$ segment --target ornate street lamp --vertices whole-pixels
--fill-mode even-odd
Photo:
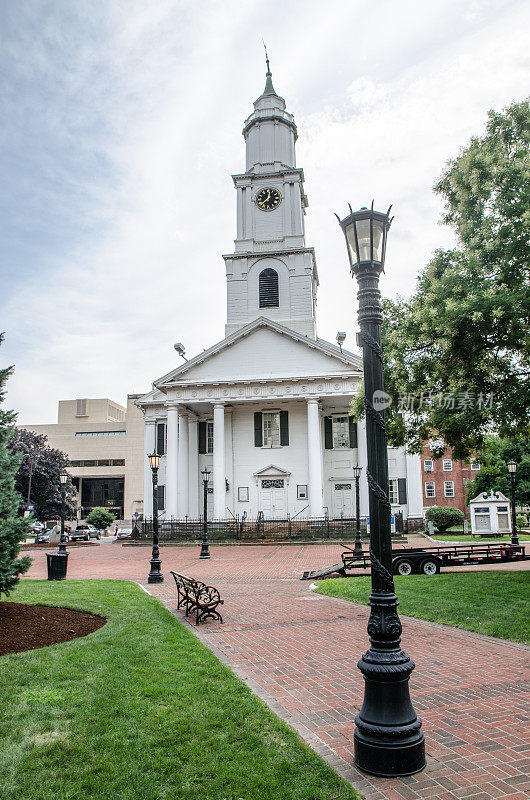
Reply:
[[[67,540],[65,534],[65,488],[69,477],[68,473],[64,472],[61,472],[59,477],[61,486],[61,529],[59,547],[58,551],[60,554],[67,555],[66,546]]]
[[[392,574],[391,511],[389,497],[387,435],[384,408],[377,408],[377,402],[384,398],[383,359],[381,344],[382,311],[378,279],[384,268],[387,233],[392,221],[388,214],[373,211],[373,202],[371,209],[364,208],[349,215],[339,223],[345,235],[351,271],[358,283],[359,317],[360,332],[357,341],[363,347],[364,392],[367,445],[367,477],[369,492],[371,580],[370,615],[367,629],[370,637],[370,648],[357,663],[366,683],[363,704],[355,722],[354,745],[356,766],[367,773],[388,777],[409,775],[425,768],[425,749],[421,723],[411,703],[408,682],[415,665],[400,645],[402,627],[397,611],[397,601]]]
[[[153,539],[152,556],[150,560],[151,568],[148,577],[148,583],[158,583],[163,582],[164,578],[161,572],[161,561],[159,557],[158,522],[158,472],[160,460],[160,455],[154,452],[148,456],[152,474],[153,515]]]
[[[356,534],[354,550],[354,554],[362,554],[363,549],[362,544],[360,524],[360,476],[363,468],[359,466],[354,466],[353,471],[355,480],[356,500]]]
[[[201,471],[203,478],[203,537],[200,555],[200,559],[210,559],[210,555],[208,537],[207,508],[208,483],[209,481],[210,471],[207,467]]]
[[[511,512],[512,519],[511,542],[514,545],[519,545],[519,539],[516,524],[516,512],[515,489],[515,476],[517,468],[517,463],[512,460],[507,464],[510,475],[511,485]]]

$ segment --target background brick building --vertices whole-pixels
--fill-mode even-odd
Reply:
[[[458,508],[469,518],[469,509],[465,502],[467,491],[467,484],[474,479],[475,475],[480,469],[480,465],[476,460],[469,463],[452,459],[452,449],[447,448],[442,458],[434,459],[431,448],[431,441],[424,444],[421,463],[422,477],[423,505],[425,510],[434,505],[441,506],[450,506]]]

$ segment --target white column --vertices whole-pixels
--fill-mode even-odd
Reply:
[[[225,476],[229,483],[229,491],[225,493],[225,510],[228,505],[233,513],[234,510],[234,500],[235,502],[234,490],[233,448],[232,419],[232,408],[227,408],[225,412]]]
[[[149,462],[148,455],[155,451],[155,437],[156,429],[154,420],[145,420],[144,425],[144,511],[143,509],[144,519],[152,516],[152,505],[153,501],[152,490],[152,472]]]
[[[192,518],[198,518],[199,514],[199,478],[198,455],[198,421],[196,417],[190,415],[188,426],[188,479],[189,487],[188,504],[189,516]]]
[[[213,464],[214,513],[214,519],[220,519],[224,518],[226,513],[225,506],[225,424],[224,404],[217,402],[214,406],[214,441]]]
[[[185,410],[179,410],[178,437],[179,442],[178,459],[178,503],[179,517],[183,518],[189,514],[188,507],[188,484],[189,442],[188,415]]]
[[[308,452],[308,490],[309,496],[310,516],[315,517],[323,516],[322,464],[321,432],[320,429],[319,408],[317,399],[309,399],[307,402],[307,430]]]
[[[174,404],[169,404],[167,411],[167,442],[166,465],[166,517],[178,517],[178,512],[177,488],[178,486],[178,407]]]
[[[421,519],[423,516],[423,498],[420,455],[407,453],[406,456],[407,497],[408,511],[408,518]]]
[[[366,419],[358,420],[357,426],[358,454],[358,466],[362,467],[360,479],[360,508],[361,516],[365,517],[369,516],[369,497],[367,477],[367,449],[366,426]]]

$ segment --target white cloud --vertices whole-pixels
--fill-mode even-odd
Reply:
[[[122,401],[128,391],[142,391],[177,362],[172,343],[180,339],[193,354],[222,337],[225,315],[224,253],[230,252],[235,232],[235,194],[229,174],[244,169],[244,143],[239,131],[264,83],[261,35],[268,43],[276,86],[299,124],[298,161],[305,171],[309,199],[307,240],[316,247],[320,275],[319,334],[332,339],[338,327],[349,332],[347,346],[353,347],[355,292],[347,273],[345,248],[333,212],[344,213],[348,203],[385,208],[392,201],[396,217],[390,236],[385,293],[411,293],[417,273],[436,247],[451,245],[451,233],[438,225],[442,204],[430,191],[446,160],[483,127],[488,107],[498,108],[528,92],[528,64],[525,37],[529,15],[524,3],[404,3],[294,2],[287,6],[276,0],[264,8],[257,2],[165,2],[112,3],[70,17],[57,7],[41,35],[31,31],[30,18],[22,18],[9,52],[23,62],[20,92],[6,101],[13,125],[29,119],[27,154],[36,168],[31,227],[39,257],[30,278],[22,271],[2,304],[1,319],[8,338],[0,353],[3,361],[16,360],[16,375],[10,380],[9,405],[21,410],[21,422],[52,422],[59,398],[106,395]],[[53,244],[38,241],[39,214],[45,229],[50,207],[55,215]],[[48,143],[34,149],[41,136]],[[29,207],[19,208],[22,220]],[[41,116],[32,114],[36,102]]]

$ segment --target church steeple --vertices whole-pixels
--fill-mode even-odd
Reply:
[[[265,90],[254,103],[254,111],[245,122],[243,131],[246,147],[246,171],[233,177],[237,195],[237,229],[234,254],[224,255],[227,277],[227,335],[260,316],[265,316],[311,338],[316,338],[315,308],[318,279],[313,248],[306,247],[304,218],[307,201],[304,190],[304,172],[296,166],[295,147],[297,132],[293,116],[286,109],[286,102],[274,90],[268,54],[265,49],[267,67]]]

